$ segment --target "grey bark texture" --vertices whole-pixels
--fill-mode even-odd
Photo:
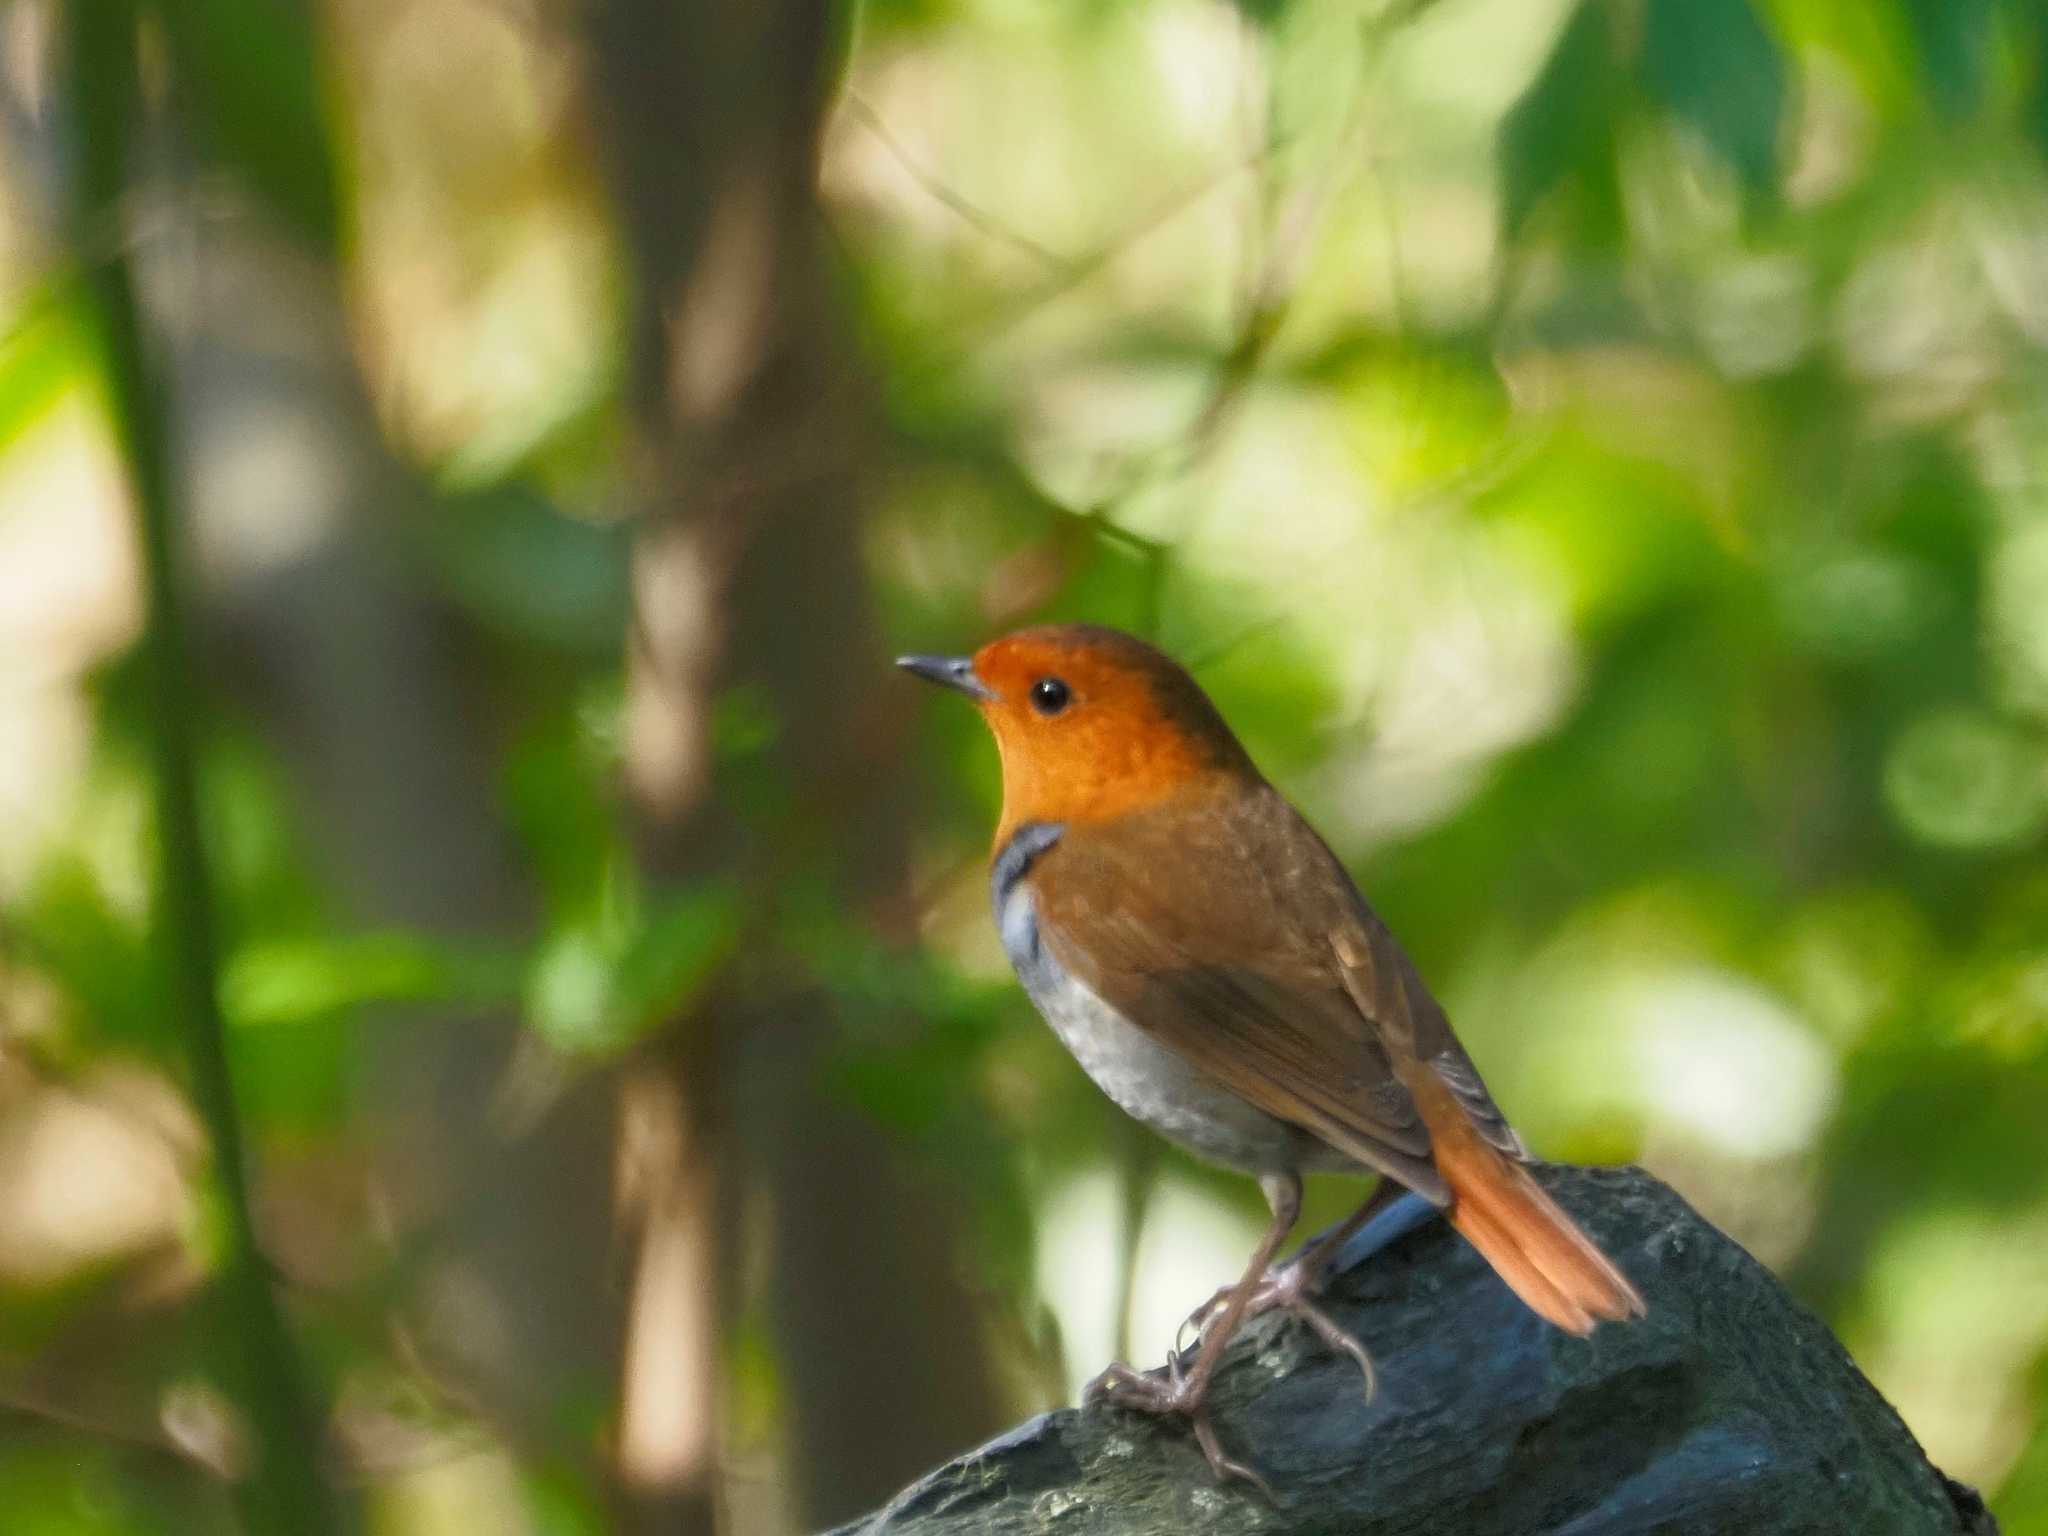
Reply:
[[[1151,1536],[1203,1532],[1314,1536],[1588,1536],[1996,1533],[1996,1524],[1974,1492],[1943,1477],[1823,1324],[1791,1298],[1765,1269],[1664,1185],[1640,1171],[1545,1167],[1538,1177],[1638,1283],[1650,1306],[1648,1319],[1575,1340],[1530,1314],[1444,1222],[1433,1220],[1336,1277],[1328,1296],[1334,1316],[1374,1353],[1379,1392],[1367,1403],[1356,1368],[1279,1315],[1262,1318],[1232,1346],[1216,1380],[1214,1420],[1226,1450],[1260,1469],[1275,1493],[1215,1482],[1183,1425],[1100,1406],[1044,1414],[930,1474],[877,1513],[833,1536]]]

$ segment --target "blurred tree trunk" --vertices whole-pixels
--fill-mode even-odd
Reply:
[[[697,0],[611,0],[597,10],[592,38],[608,153],[639,279],[632,377],[649,519],[636,562],[637,623],[627,707],[627,764],[650,866],[672,880],[718,871],[740,881],[756,914],[740,981],[681,1031],[668,1059],[678,1160],[648,1207],[640,1286],[692,1278],[703,1290],[689,1322],[636,1294],[634,1317],[662,1313],[690,1339],[712,1340],[740,1311],[731,1294],[739,1178],[759,1179],[770,1204],[768,1303],[783,1372],[790,1513],[809,1527],[867,1506],[914,1468],[1001,1418],[971,1304],[954,1270],[954,1216],[873,1125],[825,1092],[820,1066],[835,1028],[833,1001],[772,955],[774,901],[793,889],[822,886],[848,923],[903,924],[907,847],[897,759],[903,713],[869,609],[861,553],[861,478],[869,434],[858,371],[844,348],[820,248],[816,185],[820,130],[836,62],[838,9],[820,0],[768,0],[740,7]],[[710,1466],[644,1445],[646,1530],[704,1515]],[[774,722],[774,746],[722,778],[711,744],[711,706],[737,689]],[[710,1420],[716,1373],[695,1383],[704,1411],[669,1418],[679,1436]],[[717,1256],[674,1259],[680,1236],[719,1242]],[[773,794],[773,817],[741,812]],[[630,1390],[622,1442],[635,1445]]]
[[[427,497],[387,451],[353,360],[338,277],[329,262],[249,204],[222,218],[191,152],[191,97],[204,86],[186,79],[149,120],[136,189],[134,256],[146,309],[160,319],[173,457],[191,513],[213,682],[276,744],[323,869],[334,875],[353,923],[451,936],[514,935],[532,926],[518,866],[494,812],[496,766],[482,681],[454,621],[406,541]],[[373,1175],[411,1202],[388,1212],[400,1243],[430,1232],[429,1301],[462,1300],[407,1319],[413,1341],[516,1445],[552,1460],[581,1450],[565,1432],[561,1400],[612,1369],[618,1334],[606,1202],[591,1197],[611,1176],[613,1108],[601,1091],[577,1093],[516,1140],[492,1121],[491,1100],[521,1033],[514,1015],[418,1018],[367,1035],[358,1095]],[[147,1340],[98,1316],[64,1360],[65,1392],[95,1402],[100,1378],[125,1383],[166,1367]],[[18,163],[52,176],[64,157],[49,144],[62,116],[8,111],[4,141]],[[293,1174],[272,1158],[257,1194],[260,1218]],[[293,1269],[288,1232],[265,1232],[287,1274]],[[128,1385],[123,1398],[151,1405],[163,1385]]]
[[[174,355],[186,457],[200,490],[202,548],[208,551],[220,673],[278,746],[319,851],[359,923],[463,940],[529,933],[536,914],[497,811],[497,751],[482,669],[406,541],[426,496],[385,452],[349,350],[333,273],[251,223],[201,225],[164,281],[192,297],[191,325]],[[584,1450],[565,1438],[562,1399],[609,1375],[619,1332],[608,1203],[614,1110],[597,1082],[586,1085],[516,1136],[497,1121],[493,1105],[521,1036],[515,1014],[410,1017],[367,1035],[359,1093],[374,1168],[398,1205],[388,1213],[400,1246],[425,1243],[423,1306],[403,1320],[422,1355],[518,1445],[554,1457]],[[285,510],[263,488],[238,496],[230,463],[254,442],[292,462],[295,503]]]

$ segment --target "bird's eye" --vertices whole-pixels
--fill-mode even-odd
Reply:
[[[1068,685],[1060,678],[1053,676],[1039,678],[1032,686],[1030,693],[1031,704],[1041,715],[1050,716],[1056,715],[1066,708],[1071,701],[1071,692]]]

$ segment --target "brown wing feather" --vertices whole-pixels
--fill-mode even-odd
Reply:
[[[1362,936],[1339,934],[1334,943],[1347,992],[1362,1012],[1381,1021],[1381,1027],[1399,1036],[1409,1058],[1427,1064],[1481,1137],[1498,1150],[1523,1161],[1529,1156],[1523,1143],[1492,1098],[1473,1061],[1455,1035],[1442,1008],[1424,984],[1411,960],[1361,897],[1356,898],[1363,913]]]
[[[1489,1141],[1513,1137],[1394,939],[1370,912],[1331,852],[1276,792],[1262,786],[1253,802],[1205,808],[1174,805],[1166,815],[1125,815],[1108,824],[1071,826],[1031,875],[1042,938],[1056,959],[1106,1002],[1192,1065],[1260,1108],[1442,1203],[1450,1194],[1431,1159],[1431,1140],[1394,1060],[1396,1054],[1425,1062],[1449,1052],[1445,1078]]]

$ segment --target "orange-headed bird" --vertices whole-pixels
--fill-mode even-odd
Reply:
[[[1132,1408],[1187,1416],[1218,1475],[1257,1476],[1222,1453],[1203,1409],[1208,1386],[1227,1339],[1250,1312],[1285,1306],[1370,1371],[1368,1358],[1311,1300],[1330,1257],[1393,1187],[1285,1267],[1268,1269],[1297,1218],[1304,1169],[1373,1170],[1433,1203],[1535,1312],[1572,1334],[1644,1312],[1636,1289],[1525,1171],[1526,1152],[1410,960],[1318,834],[1262,775],[1189,673],[1152,647],[1113,629],[1076,625],[1022,629],[967,657],[905,656],[899,666],[972,697],[996,737],[1004,801],[992,857],[992,897],[1001,940],[1029,996],[1090,1077],[1127,1113],[1199,1157],[1257,1176],[1274,1216],[1241,1281],[1196,1314],[1202,1345],[1194,1369],[1149,1376],[1112,1364],[1091,1390]]]

